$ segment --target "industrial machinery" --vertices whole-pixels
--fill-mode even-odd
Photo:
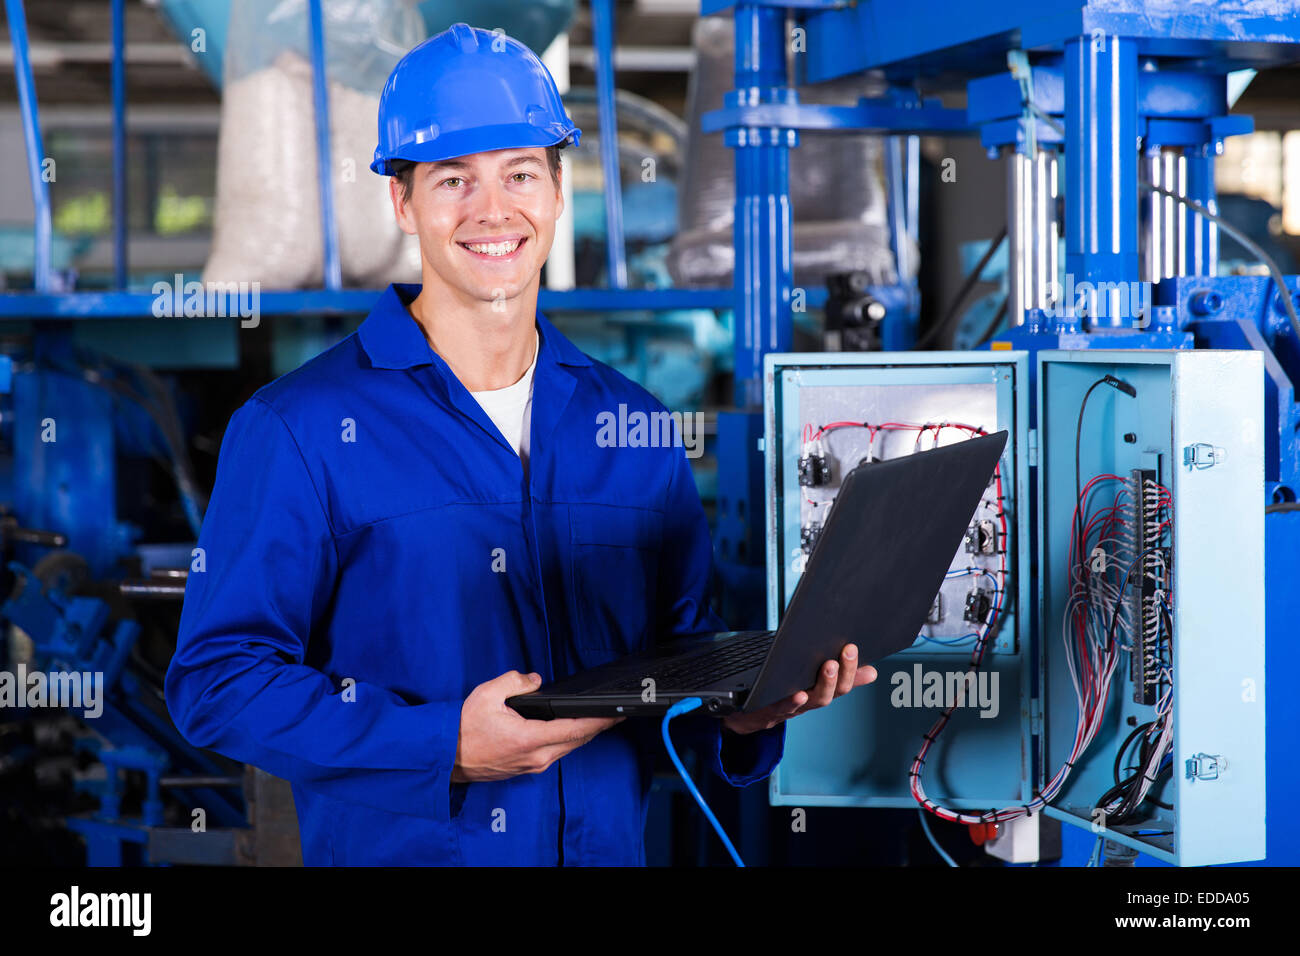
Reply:
[[[1233,229],[1215,213],[1213,165],[1225,137],[1252,130],[1250,118],[1228,113],[1228,74],[1300,58],[1300,6],[1201,5],[1194,13],[1131,0],[1072,3],[930,3],[920,6],[868,3],[704,3],[706,11],[733,7],[738,45],[736,92],[712,121],[737,149],[736,163],[757,185],[745,208],[765,210],[737,228],[737,256],[748,260],[737,329],[738,403],[750,402],[761,381],[766,393],[766,499],[768,547],[769,623],[779,616],[841,474],[858,462],[1006,426],[1013,434],[1001,490],[979,511],[917,645],[901,656],[900,685],[941,667],[975,693],[976,678],[1001,679],[1001,709],[972,710],[884,692],[830,709],[790,728],[786,759],[771,782],[773,803],[920,807],[996,842],[1036,815],[1079,823],[1083,840],[1066,836],[1062,861],[1082,863],[1088,845],[1180,865],[1252,860],[1295,862],[1300,844],[1280,808],[1293,776],[1294,704],[1263,693],[1267,615],[1267,670],[1288,673],[1295,653],[1285,588],[1297,556],[1295,375],[1300,375],[1299,283],[1262,256],[1268,276],[1217,276],[1218,231]],[[1008,173],[1009,327],[982,353],[789,354],[787,247],[786,154],[803,134],[875,127],[951,133],[957,124],[919,91],[966,79],[965,122]],[[801,105],[791,86],[884,70],[897,113],[873,100],[839,111]],[[795,79],[786,79],[785,52],[793,42]],[[1266,757],[1269,768],[1267,845],[1264,829]]]
[[[1293,671],[1300,600],[1291,584],[1300,550],[1299,280],[1265,261],[1266,275],[1218,275],[1221,233],[1212,173],[1225,138],[1252,130],[1251,118],[1230,112],[1230,77],[1300,60],[1300,1],[1180,5],[1132,0],[935,0],[909,5],[880,0],[701,0],[701,15],[731,14],[735,79],[720,108],[703,112],[698,133],[731,149],[735,172],[732,283],[709,288],[629,288],[613,62],[613,0],[591,0],[608,287],[541,291],[544,312],[734,313],[732,403],[717,415],[716,562],[732,627],[777,623],[845,473],[857,465],[1005,428],[1009,446],[914,646],[882,666],[879,686],[790,724],[785,759],[766,794],[740,794],[746,858],[764,858],[762,816],[797,807],[849,807],[864,824],[890,807],[963,824],[998,860],[1084,864],[1103,848],[1112,861],[1181,865],[1300,862],[1300,832],[1282,806],[1296,782],[1295,699],[1266,691],[1266,677]],[[0,316],[32,322],[32,335],[0,361],[7,510],[0,522],[13,589],[1,612],[10,634],[4,665],[103,673],[103,714],[32,735],[74,754],[82,803],[64,816],[86,839],[90,862],[253,862],[270,858],[293,825],[274,783],[187,747],[159,708],[156,673],[167,653],[154,643],[181,593],[203,497],[181,451],[192,423],[171,382],[72,348],[71,322],[153,317],[154,293],[129,286],[125,220],[114,220],[114,288],[90,292],[52,268],[49,194],[21,0],[6,0],[36,220],[32,290],[0,295]],[[1006,169],[1007,329],[973,351],[924,351],[915,275],[921,135],[972,136]],[[894,283],[881,282],[850,263],[826,276],[826,289],[798,287],[792,266],[791,156],[809,136],[880,135]],[[343,289],[328,177],[321,187],[324,288],[262,291],[261,316],[320,318],[328,337],[371,306],[376,290]],[[126,190],[123,0],[113,0],[114,205]],[[318,166],[330,168],[321,0],[308,0]],[[167,335],[218,342],[228,367],[237,365],[236,308],[223,308]],[[170,484],[153,546],[119,489],[147,487],[163,474]],[[848,105],[800,99],[800,90],[860,76],[871,93]],[[200,3],[165,3],[179,33],[195,21]],[[823,351],[795,352],[795,323],[815,328]],[[952,108],[933,93],[964,86],[966,108]],[[0,772],[22,757],[27,737],[0,757]],[[162,463],[146,480],[127,461]]]

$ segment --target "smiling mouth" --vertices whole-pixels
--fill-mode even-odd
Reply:
[[[477,258],[487,260],[509,260],[514,258],[527,240],[526,238],[494,243],[457,243]]]

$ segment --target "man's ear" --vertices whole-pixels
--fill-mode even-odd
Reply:
[[[389,183],[390,198],[393,205],[396,221],[403,232],[414,236],[417,232],[414,217],[410,214],[409,202],[403,200],[403,189],[400,181],[394,176],[389,176]]]
[[[565,208],[563,194],[563,166],[562,162],[557,166],[556,175],[557,202],[556,221],[562,216]]]

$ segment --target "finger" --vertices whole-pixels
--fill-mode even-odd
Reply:
[[[539,688],[543,682],[540,674],[534,672],[526,674],[513,670],[504,673],[482,685],[491,689],[492,693],[503,701],[513,695],[533,692]]]
[[[579,746],[600,733],[624,721],[625,717],[606,718],[560,718],[549,720],[520,718],[518,729],[523,747],[536,748],[565,744]]]
[[[877,669],[870,665],[863,665],[858,668],[855,678],[855,686],[863,686],[873,682],[877,679],[878,675]]]
[[[548,721],[533,721],[545,725],[539,729],[538,743],[543,745],[576,742],[575,745],[583,743],[620,722],[625,718],[605,718],[561,718]]]
[[[789,697],[768,706],[753,716],[757,717],[782,720],[800,713],[809,698],[807,691],[799,691]]]
[[[769,728],[798,715],[808,708],[809,696],[807,692],[802,691],[766,709],[756,716],[764,718],[763,727]]]
[[[835,693],[836,698],[846,694],[854,688],[857,669],[858,653],[856,646],[848,643],[843,649],[841,654],[839,671]]]
[[[785,720],[800,713],[808,698],[807,692],[800,691],[795,694],[767,706],[751,714],[733,715],[742,719],[749,718],[752,728],[759,729]]]
[[[562,741],[537,748],[537,753],[548,767],[551,764],[591,741],[601,731],[597,731],[586,736]]]
[[[827,661],[822,665],[817,683],[809,693],[809,699],[804,708],[806,710],[826,706],[834,697],[839,666],[837,661]]]

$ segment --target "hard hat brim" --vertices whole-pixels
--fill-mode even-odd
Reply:
[[[479,153],[505,149],[538,148],[553,146],[568,140],[574,145],[578,144],[581,131],[574,127],[558,131],[521,123],[443,132],[434,140],[399,145],[389,155],[381,157],[378,148],[370,169],[379,175],[391,175],[390,159],[403,159],[413,162],[436,162]]]

